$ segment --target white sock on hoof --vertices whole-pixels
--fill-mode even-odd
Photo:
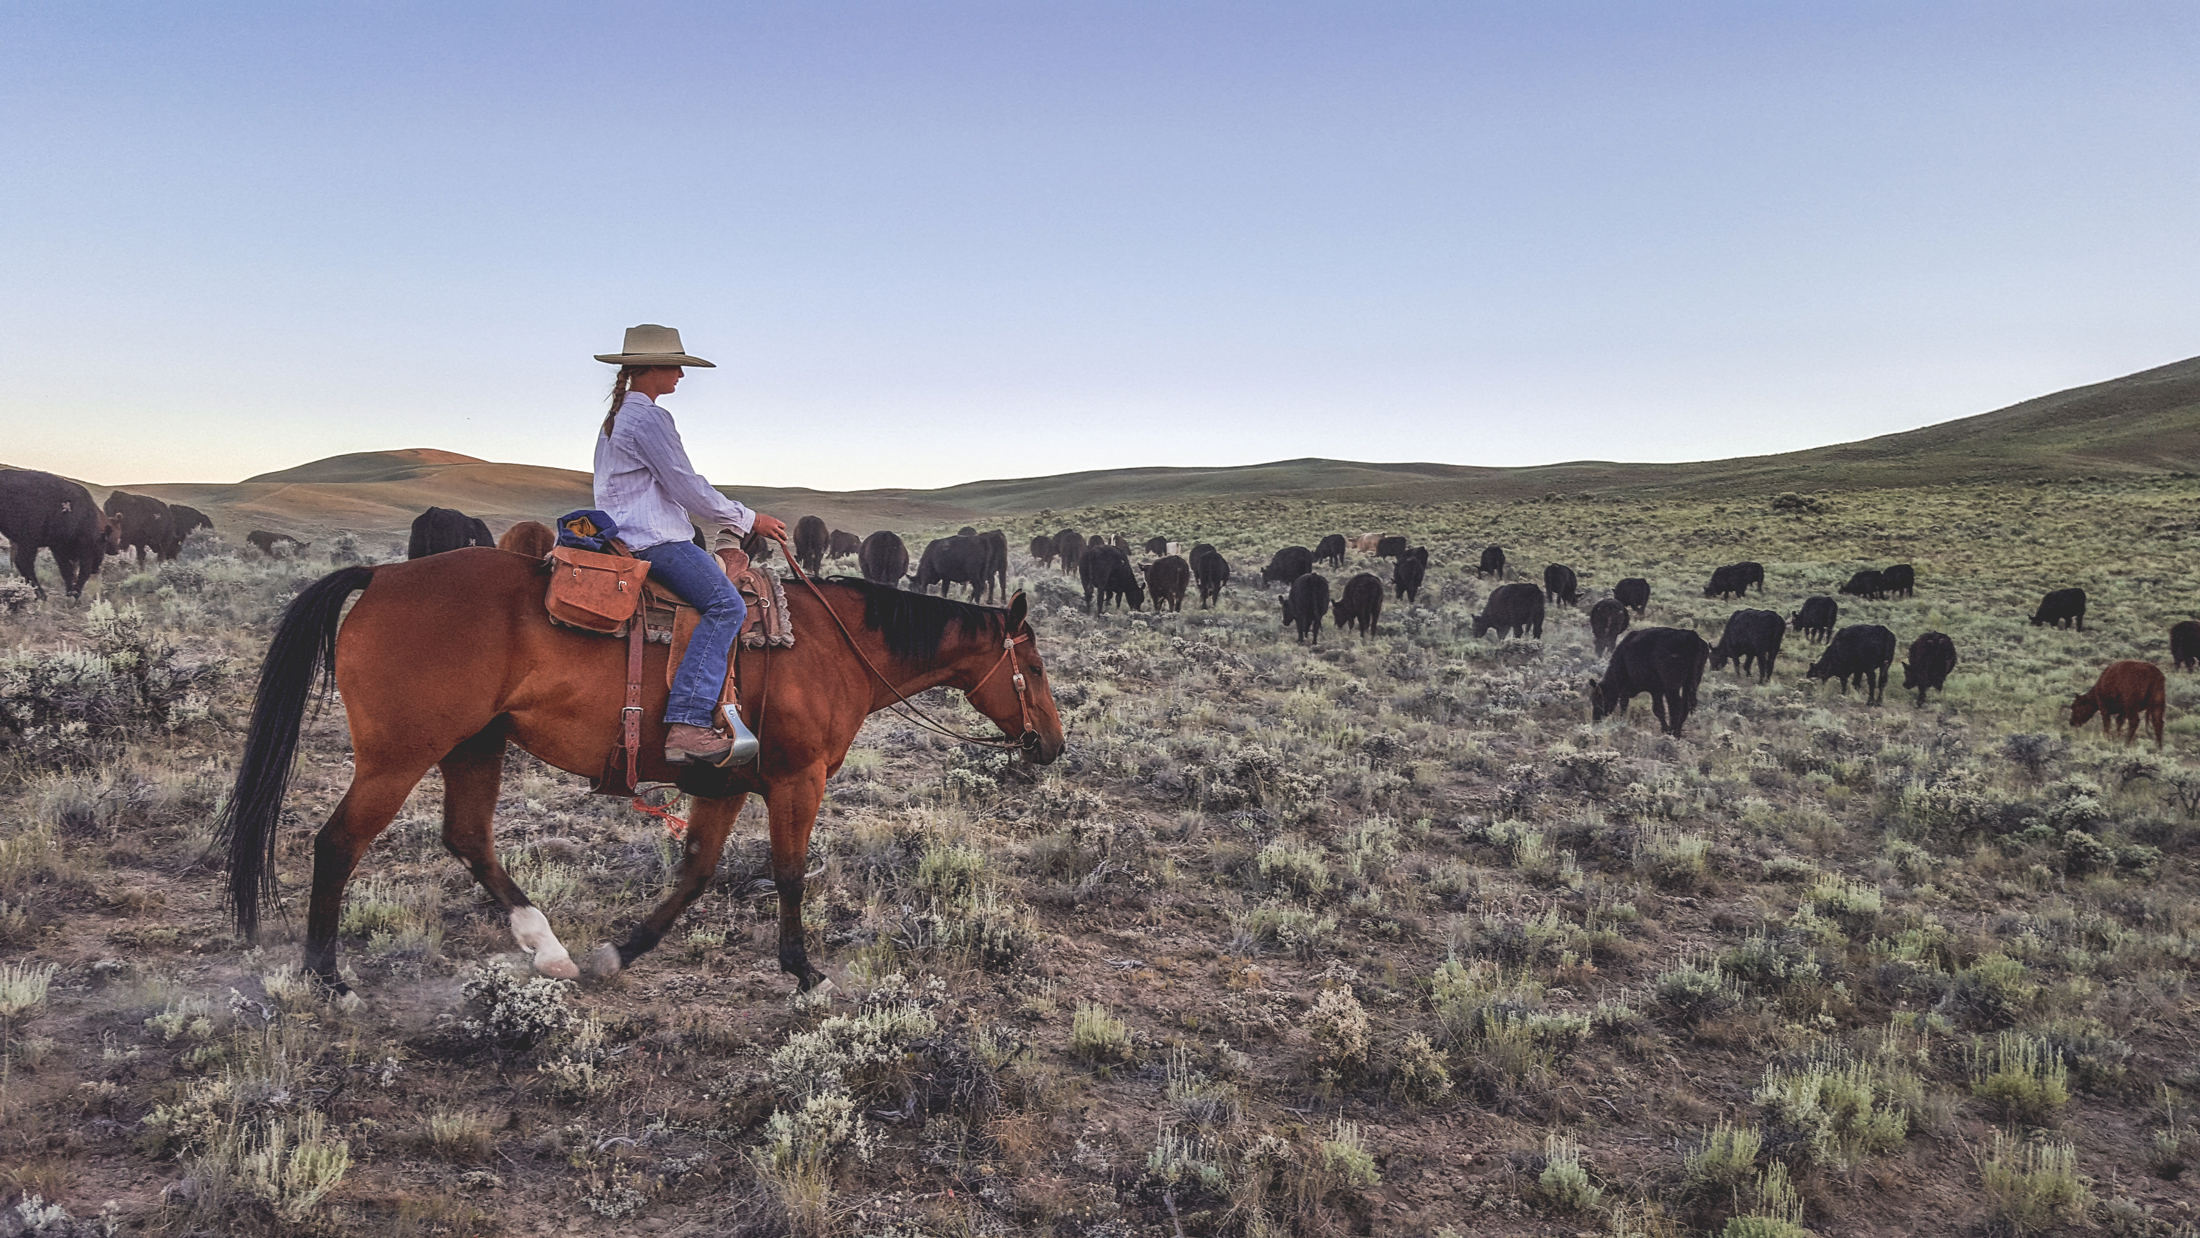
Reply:
[[[534,968],[542,975],[562,979],[575,979],[580,973],[568,952],[551,929],[546,918],[539,908],[530,906],[516,909],[510,914],[509,922],[515,939],[520,946],[533,954]]]
[[[592,950],[588,958],[586,969],[587,974],[596,979],[606,979],[616,975],[622,970],[623,965],[617,946],[607,942],[600,944]]]

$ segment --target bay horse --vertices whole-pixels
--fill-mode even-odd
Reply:
[[[564,771],[599,778],[619,745],[628,643],[555,626],[545,615],[543,564],[492,548],[466,548],[407,562],[343,568],[306,587],[285,609],[263,665],[244,753],[218,831],[229,850],[228,897],[241,933],[256,939],[262,898],[275,895],[275,837],[304,715],[316,684],[338,688],[350,727],[355,771],[346,793],[316,836],[304,956],[306,970],[338,993],[337,936],[343,894],[357,863],[431,766],[445,777],[442,841],[506,913],[513,935],[542,975],[574,979],[581,969],[496,856],[492,823],[508,743]],[[772,873],[780,899],[778,961],[805,992],[824,979],[807,957],[800,913],[809,840],[825,788],[869,714],[934,686],[958,689],[1033,764],[1053,762],[1066,742],[1021,592],[1002,610],[837,578],[785,590],[799,640],[793,647],[741,651],[738,664],[744,719],[763,741],[759,758],[743,767],[671,766],[662,759],[667,647],[646,646],[640,781],[673,783],[696,798],[677,876],[669,895],[618,944],[601,943],[588,959],[591,974],[612,975],[654,947],[713,877],[729,831],[749,794],[767,805]]]

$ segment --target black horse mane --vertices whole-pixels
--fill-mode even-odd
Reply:
[[[1006,637],[1006,610],[901,589],[853,577],[831,577],[828,582],[861,591],[865,598],[864,626],[884,635],[890,654],[905,661],[926,662],[936,658],[950,624],[959,623],[966,632]]]

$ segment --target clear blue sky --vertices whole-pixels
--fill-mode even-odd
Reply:
[[[591,360],[635,321],[669,322],[720,369],[694,372],[672,406],[701,468],[720,483],[914,487],[1111,465],[1239,463],[1305,455],[1512,465],[1570,459],[1693,459],[1800,447],[1924,424],[2200,353],[2200,7],[2187,4],[1185,3],[400,4],[112,5],[16,1],[0,9],[0,460],[106,481],[227,480],[337,452],[411,446],[585,469],[610,369]]]

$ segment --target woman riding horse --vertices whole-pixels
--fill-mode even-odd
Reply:
[[[720,494],[691,465],[671,415],[655,401],[673,392],[688,366],[714,368],[714,363],[685,354],[677,329],[644,323],[627,329],[622,353],[597,355],[596,360],[620,366],[594,453],[594,502],[616,521],[630,552],[651,564],[650,576],[699,610],[700,617],[675,676],[663,721],[668,724],[664,755],[669,763],[740,764],[755,758],[759,744],[733,707],[722,712],[731,735],[719,735],[713,726],[731,651],[747,613],[744,602],[717,559],[694,541],[691,521],[784,540],[786,525]]]

